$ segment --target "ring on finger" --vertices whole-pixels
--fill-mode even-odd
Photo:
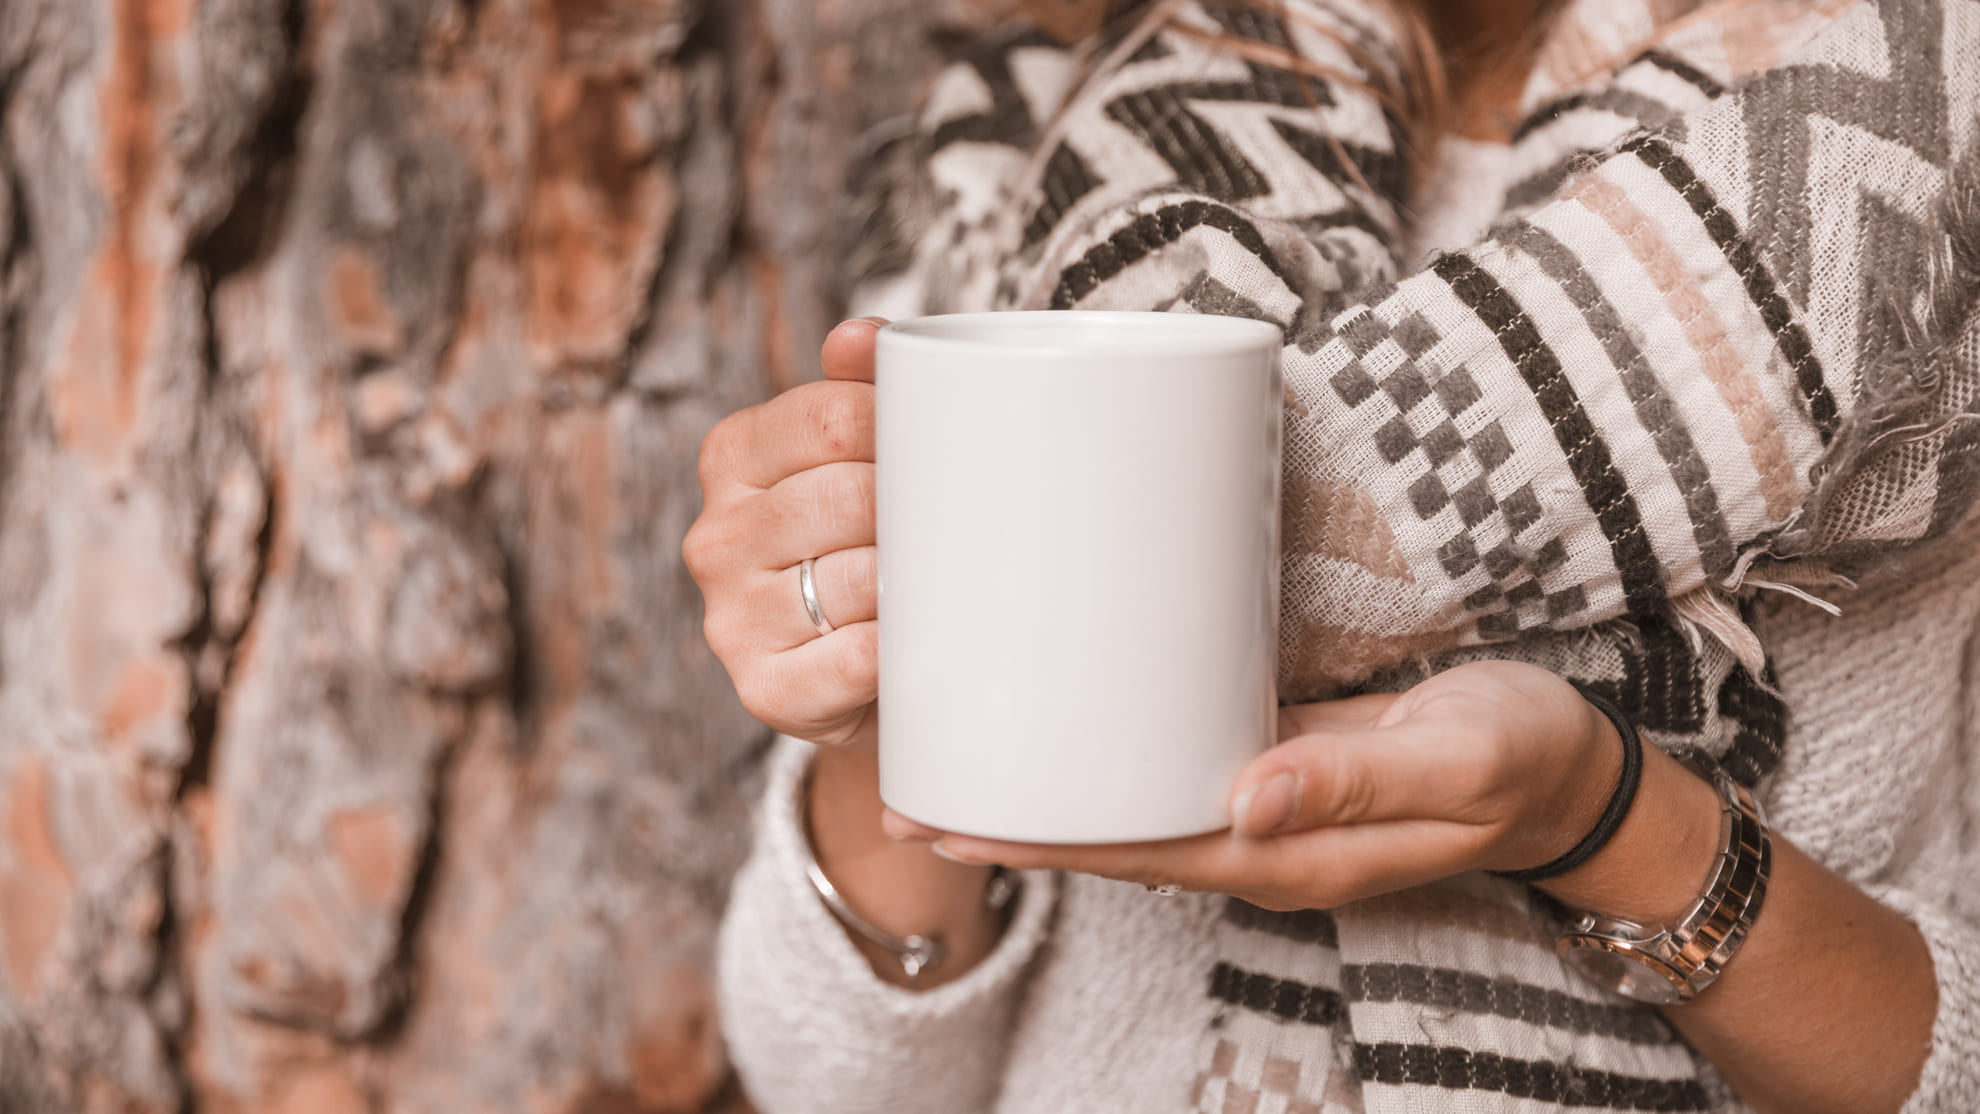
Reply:
[[[818,595],[814,570],[817,558],[813,557],[804,559],[799,568],[799,585],[804,607],[810,621],[821,636],[831,634],[835,628],[825,616]]]

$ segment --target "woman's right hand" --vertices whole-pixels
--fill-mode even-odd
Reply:
[[[780,732],[821,745],[809,781],[810,840],[819,864],[850,903],[875,925],[901,938],[917,932],[942,936],[949,954],[920,980],[924,990],[961,976],[994,947],[1000,923],[982,904],[988,868],[943,861],[924,844],[895,842],[881,828],[876,744],[878,667],[873,358],[878,319],[847,321],[828,334],[821,351],[826,380],[803,385],[721,421],[705,439],[699,463],[705,506],[683,545],[688,568],[705,595],[704,633],[752,715]],[[815,589],[833,632],[821,636],[809,621],[800,592],[798,566],[815,556]],[[861,936],[851,938],[883,980],[909,982],[895,957]]]
[[[871,746],[876,737],[878,639],[875,531],[874,349],[878,318],[847,321],[828,334],[821,351],[826,380],[805,384],[723,419],[705,438],[698,464],[705,506],[683,543],[683,557],[705,600],[704,633],[750,714],[779,732],[827,746]],[[799,586],[799,565],[815,557],[814,578],[821,609],[834,630],[822,636],[808,618]]]
[[[810,841],[819,864],[850,903],[870,921],[898,937],[922,933],[942,936],[949,954],[920,980],[924,990],[961,976],[994,947],[1001,923],[982,903],[989,868],[943,861],[924,844],[895,842],[882,830],[877,761],[878,644],[875,497],[874,353],[878,319],[847,321],[828,334],[821,352],[826,380],[807,384],[722,420],[705,439],[699,462],[705,507],[683,543],[687,567],[705,596],[705,638],[726,668],[748,712],[781,733],[822,745],[809,779]],[[799,565],[812,556],[820,608],[834,629],[823,636],[810,624],[799,586]],[[909,982],[895,957],[862,937],[853,938],[880,977],[899,984]]]

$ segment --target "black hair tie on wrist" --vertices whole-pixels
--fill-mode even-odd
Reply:
[[[1581,866],[1603,848],[1615,834],[1632,805],[1637,792],[1642,766],[1642,745],[1639,735],[1624,713],[1611,702],[1578,683],[1571,682],[1585,700],[1613,723],[1623,744],[1623,763],[1620,779],[1604,811],[1594,827],[1578,844],[1557,858],[1541,865],[1519,870],[1489,872],[1513,882],[1530,883],[1559,877]]]

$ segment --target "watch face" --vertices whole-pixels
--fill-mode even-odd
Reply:
[[[1611,950],[1600,941],[1591,939],[1584,942],[1572,940],[1563,953],[1564,959],[1582,975],[1594,982],[1632,999],[1655,1004],[1673,1004],[1686,1000],[1675,977],[1653,962],[1638,958],[1627,952]]]

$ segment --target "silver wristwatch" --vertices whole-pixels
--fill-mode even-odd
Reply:
[[[1559,955],[1582,975],[1627,997],[1659,1005],[1689,1002],[1715,981],[1744,940],[1761,907],[1771,866],[1771,842],[1760,805],[1709,756],[1696,752],[1683,761],[1715,786],[1722,803],[1720,851],[1710,879],[1696,902],[1671,925],[1646,925],[1618,917],[1592,913],[1582,915],[1556,942]]]

